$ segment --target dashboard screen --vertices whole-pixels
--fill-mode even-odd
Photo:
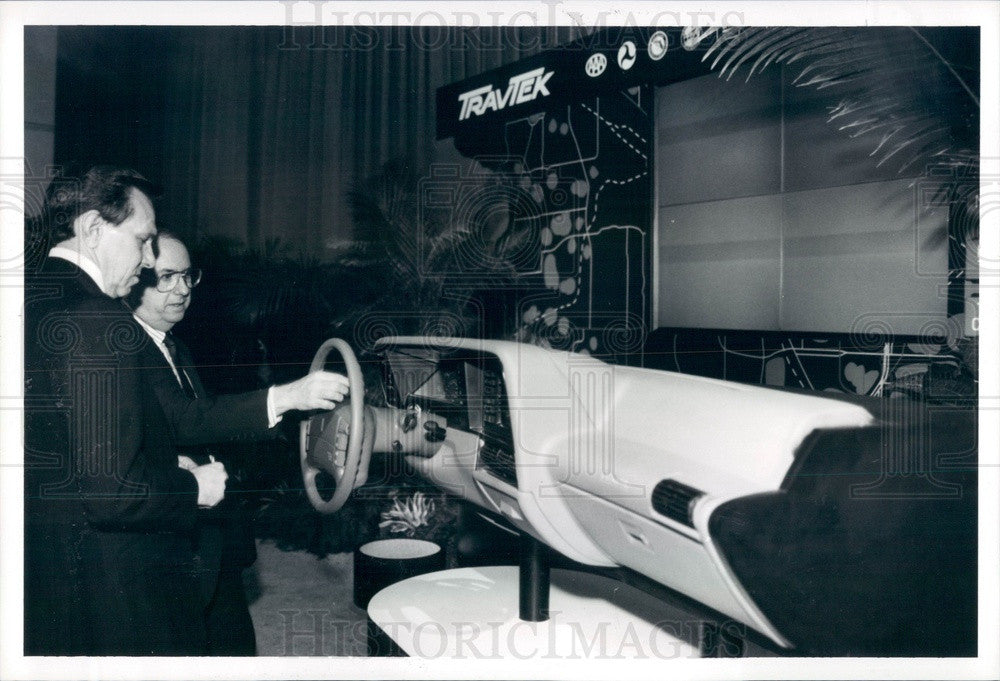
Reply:
[[[386,374],[387,394],[390,403],[400,408],[417,405],[446,417],[450,426],[468,429],[468,400],[462,363],[435,349],[418,347],[417,348],[395,349],[386,352],[388,370]]]
[[[386,353],[389,367],[392,373],[392,382],[400,396],[404,398],[418,394],[433,398],[443,396],[443,387],[437,374],[438,368],[438,353],[434,350],[418,348],[401,351],[391,350]]]
[[[389,348],[385,352],[387,397],[394,406],[404,408],[414,404],[445,417],[450,427],[478,434],[483,442],[480,452],[479,465],[507,482],[516,485],[510,415],[502,364],[497,357],[486,353],[424,347]]]

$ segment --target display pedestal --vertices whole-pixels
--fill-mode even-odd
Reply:
[[[392,538],[369,542],[358,548],[354,554],[354,582],[353,597],[355,605],[360,608],[366,608],[373,595],[392,583],[420,574],[441,570],[445,565],[445,553],[439,545],[428,541],[406,538]]]
[[[617,580],[589,573],[558,569],[551,570],[547,620],[525,622],[519,614],[519,568],[512,565],[443,570],[399,581],[375,594],[369,602],[369,651],[371,655],[399,654],[434,659],[673,659],[699,657],[699,623],[691,615]]]

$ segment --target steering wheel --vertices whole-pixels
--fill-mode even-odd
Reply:
[[[321,513],[333,513],[342,507],[355,487],[366,479],[374,438],[374,419],[372,414],[366,415],[364,383],[361,368],[350,345],[339,338],[331,338],[321,345],[310,366],[310,373],[322,370],[330,350],[337,349],[346,365],[351,400],[346,400],[331,411],[325,411],[314,415],[300,423],[300,459],[305,491],[314,508]],[[316,477],[322,469],[334,478],[335,488],[329,501],[322,498],[316,484]]]

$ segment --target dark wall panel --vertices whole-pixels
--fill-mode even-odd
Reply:
[[[524,116],[513,115],[498,127],[464,133],[456,142],[465,155],[476,158],[478,150],[492,156],[499,143],[507,155],[483,160],[500,179],[515,187],[517,196],[510,201],[509,230],[529,240],[532,253],[517,273],[512,288],[504,294],[505,304],[497,304],[498,291],[484,292],[480,306],[488,316],[514,313],[512,318],[486,321],[485,326],[507,336],[560,348],[602,355],[619,362],[637,361],[647,330],[650,311],[652,192],[650,153],[652,142],[651,88],[646,87],[611,95],[587,98]],[[488,181],[471,203],[481,202],[489,193]]]

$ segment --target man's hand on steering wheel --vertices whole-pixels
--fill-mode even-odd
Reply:
[[[325,371],[315,371],[293,382],[284,385],[274,386],[272,394],[276,416],[291,410],[309,411],[314,410],[330,410],[337,406],[350,392],[349,378],[341,374]]]

